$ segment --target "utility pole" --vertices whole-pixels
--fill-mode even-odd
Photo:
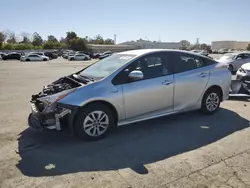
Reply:
[[[114,34],[114,44],[116,44],[116,34]]]

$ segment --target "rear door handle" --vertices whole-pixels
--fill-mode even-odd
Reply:
[[[166,80],[161,83],[164,85],[169,85],[174,82],[170,80]]]
[[[207,75],[207,74],[202,72],[202,73],[199,74],[200,77],[206,77]]]

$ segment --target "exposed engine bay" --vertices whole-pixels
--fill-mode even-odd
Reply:
[[[35,95],[32,95],[31,100],[31,102],[36,102],[37,99],[43,97],[55,94],[61,92],[65,90],[69,90],[70,89],[79,87],[88,83],[90,81],[80,77],[79,75],[75,74],[72,75],[63,77],[62,77],[59,79],[44,87],[41,92]]]
[[[70,113],[69,109],[58,107],[57,103],[60,99],[73,92],[79,87],[83,86],[89,83],[95,81],[90,78],[83,77],[76,73],[68,76],[62,77],[48,85],[43,87],[42,91],[37,94],[31,96],[31,106],[32,112],[29,117],[29,123],[30,127],[37,129],[42,129],[44,128],[61,130],[60,124],[60,120],[65,116]]]

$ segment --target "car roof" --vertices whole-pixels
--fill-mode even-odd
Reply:
[[[197,53],[190,51],[181,50],[173,49],[140,49],[138,50],[131,50],[118,53],[116,54],[125,55],[134,55],[138,56],[147,54],[153,52],[180,52],[189,54],[202,57],[206,57],[204,56],[203,56]]]

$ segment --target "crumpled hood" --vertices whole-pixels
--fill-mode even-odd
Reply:
[[[78,88],[73,88],[71,89],[62,91],[58,93],[52,95],[48,95],[43,97],[37,98],[39,101],[44,102],[48,104],[50,104],[56,101],[60,96],[64,96],[73,92]]]
[[[71,76],[65,76],[67,77],[62,77],[59,79],[43,87],[42,91],[39,93],[31,96],[31,102],[36,102],[37,100],[48,104],[55,102],[58,98],[66,95],[74,91],[79,87],[86,85],[86,83],[82,83],[76,80]]]
[[[245,70],[250,70],[250,63],[246,63],[242,65],[241,68],[243,68]]]

